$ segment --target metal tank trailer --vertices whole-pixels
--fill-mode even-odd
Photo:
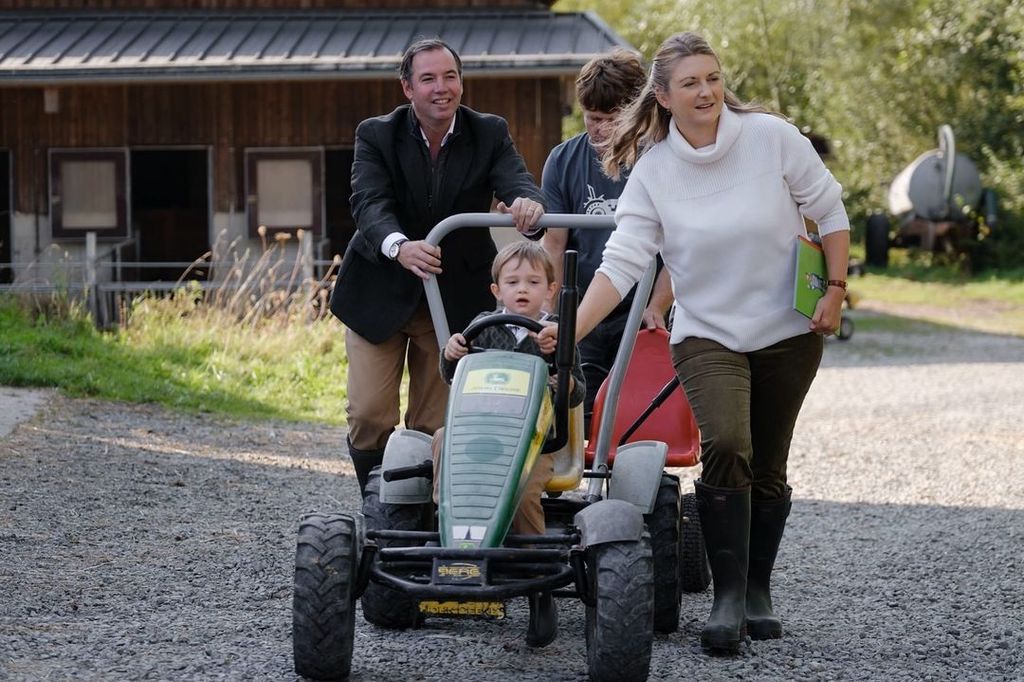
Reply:
[[[889,247],[915,247],[928,252],[956,254],[968,253],[971,244],[987,234],[997,221],[997,202],[994,190],[983,187],[977,167],[969,157],[956,151],[954,134],[950,125],[942,125],[938,132],[938,148],[922,154],[898,174],[890,185],[888,193],[889,215],[880,213],[871,215],[866,223],[865,240],[865,254],[867,266],[887,267]]]

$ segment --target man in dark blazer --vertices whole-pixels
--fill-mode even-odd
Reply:
[[[459,213],[489,211],[494,197],[499,198],[498,210],[511,214],[518,229],[532,238],[540,236],[535,223],[544,214],[542,195],[515,148],[504,119],[462,107],[462,64],[457,54],[441,40],[424,40],[411,45],[404,53],[399,77],[409,103],[384,116],[364,120],[357,128],[352,171],[352,212],[357,230],[346,251],[332,295],[331,310],[345,325],[348,362],[348,447],[362,492],[371,469],[381,463],[384,445],[399,421],[399,390],[407,357],[410,381],[405,427],[431,434],[443,424],[448,388],[437,371],[439,352],[421,281],[431,275],[437,276],[451,330],[461,330],[477,314],[495,305],[490,289],[490,267],[497,250],[488,230],[459,230],[445,238],[438,248],[423,241],[430,229],[444,218]]]

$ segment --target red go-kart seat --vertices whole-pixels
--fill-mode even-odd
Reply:
[[[609,465],[613,461],[616,449],[622,436],[675,375],[669,348],[669,334],[664,330],[641,329],[638,333],[632,355],[629,361],[620,394],[609,455]],[[688,402],[681,387],[677,387],[670,395],[630,436],[627,442],[653,440],[665,442],[668,446],[667,467],[689,467],[697,464],[700,450],[699,431]],[[596,396],[591,419],[591,435],[585,450],[586,462],[588,466],[592,463],[608,387],[607,378],[602,384]]]

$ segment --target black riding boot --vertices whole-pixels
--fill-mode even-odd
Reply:
[[[360,450],[353,447],[350,440],[347,440],[348,451],[351,458],[358,482],[361,495],[365,497],[365,489],[370,471],[376,466],[380,466],[382,463],[384,449],[366,450]]]
[[[701,647],[713,653],[737,653],[745,632],[749,534],[750,528],[750,488],[731,489],[711,487],[697,480],[695,486],[700,522],[713,579],[714,599],[710,616],[701,634]]]
[[[558,623],[558,613],[555,601],[550,592],[529,595],[530,618],[526,638],[527,645],[534,647],[544,647],[553,642],[557,635]]]
[[[792,489],[787,486],[784,497],[773,500],[751,501],[751,519],[746,601],[747,626],[750,637],[755,640],[772,639],[782,637],[782,621],[773,613],[770,589],[770,580],[775,560],[790,510]]]

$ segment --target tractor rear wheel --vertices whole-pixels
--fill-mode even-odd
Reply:
[[[680,487],[678,477],[663,473],[652,513],[644,516],[652,541],[655,600],[654,630],[659,633],[672,633],[678,629],[681,608],[682,590],[680,579],[680,561],[682,554]]]
[[[696,593],[704,591],[711,584],[711,575],[698,512],[695,493],[689,493],[682,496],[681,502],[682,556],[680,563],[680,568],[682,588],[685,592]]]
[[[364,618],[372,624],[389,629],[406,629],[418,626],[422,620],[416,600],[392,588],[375,582],[371,578],[361,598]],[[367,530],[423,530],[423,505],[413,505],[385,504],[380,499],[381,467],[376,467],[369,473],[363,504],[363,512]],[[377,544],[382,548],[390,546],[401,546],[401,542],[377,540]]]

